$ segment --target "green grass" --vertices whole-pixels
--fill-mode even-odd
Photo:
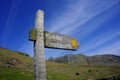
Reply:
[[[27,70],[15,68],[10,68],[0,67],[0,80],[33,80],[33,72]]]
[[[2,48],[0,48],[0,64],[2,65],[11,64],[16,67],[27,67],[25,68],[31,67],[32,68],[33,63],[33,59],[25,55],[24,53],[18,52],[13,51]],[[12,62],[12,60],[13,60],[13,61]]]
[[[19,52],[12,51],[4,48],[0,48],[0,80],[33,80],[33,72],[29,70],[25,70],[24,68],[32,68],[33,62],[32,58],[31,58],[27,55],[23,53]],[[12,68],[8,68],[8,66],[10,67]]]
[[[98,67],[100,66],[96,67],[92,66],[90,68],[91,72],[89,72],[89,67],[87,66],[74,66],[63,64],[56,63],[50,62],[46,62],[47,76],[47,80],[84,80],[100,78],[107,77],[107,76],[120,75],[120,67]],[[0,70],[0,80],[34,80],[33,71],[32,66],[33,68],[33,59],[25,55],[18,52],[8,50],[4,49],[0,49],[0,67],[1,65]],[[8,66],[5,65],[13,65],[12,67]],[[79,73],[79,75],[76,75],[76,73]]]
[[[67,65],[55,63],[47,62],[47,71],[48,77],[52,78],[49,80],[83,80],[92,79],[101,78],[109,76],[118,75],[120,74],[120,67],[95,67],[91,66],[90,68],[91,72],[89,72],[89,67],[85,66],[82,67],[74,66]],[[76,75],[76,73],[79,73],[79,75]]]
[[[89,67],[85,66],[83,67],[73,66],[62,64],[54,63],[50,62],[46,62],[47,66],[47,80],[82,80],[93,79],[107,77],[107,76],[120,75],[120,67],[91,67],[90,70],[91,68],[91,72],[88,71],[89,69]],[[33,70],[28,70],[21,68],[10,68],[0,67],[0,80],[34,80],[33,75]],[[76,75],[77,71],[79,74],[80,75]]]

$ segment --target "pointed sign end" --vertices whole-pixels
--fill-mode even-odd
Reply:
[[[78,43],[79,42],[74,39],[72,39],[71,42],[72,47],[76,50],[78,49],[76,48],[78,48],[80,44]]]

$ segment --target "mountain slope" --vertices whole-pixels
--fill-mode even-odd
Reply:
[[[120,56],[112,55],[109,54],[108,56],[108,54],[104,55],[88,56],[86,56],[82,54],[67,54],[67,55],[55,58],[52,58],[52,57],[47,60],[49,61],[61,63],[64,63],[72,65],[81,66],[81,65],[84,66],[90,65],[95,66],[120,66]]]
[[[99,78],[107,77],[115,75],[120,75],[120,67],[113,66],[111,67],[98,67],[90,66],[92,67],[86,66],[75,66],[64,64],[56,63],[52,62],[48,62],[47,60],[46,64],[47,74],[47,80],[86,80],[91,79],[91,80]],[[27,55],[23,53],[19,52],[12,51],[4,48],[0,48],[0,80],[33,80],[34,76],[33,75],[33,59],[31,58]],[[67,59],[69,60],[73,59],[76,59],[73,57],[70,59],[70,55]],[[84,57],[82,55],[81,59],[84,61]],[[77,59],[77,56],[76,58],[77,60],[79,60],[79,58]],[[89,71],[90,70],[92,71]]]
[[[28,57],[30,56],[24,53],[12,51],[4,48],[0,48],[0,64],[1,66],[10,67],[14,67],[27,68],[33,68],[33,61],[31,57]]]

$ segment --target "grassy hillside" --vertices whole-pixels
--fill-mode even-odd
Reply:
[[[120,67],[99,67],[101,66],[97,67],[91,66],[92,67],[84,66],[78,66],[80,67],[76,66],[72,66],[63,64],[48,62],[47,63],[47,72],[48,76],[50,79],[51,80],[83,80],[94,79],[106,77],[116,75],[120,75]]]
[[[92,67],[84,66],[73,66],[65,64],[56,63],[52,62],[46,62],[47,74],[47,80],[84,80],[100,78],[110,76],[116,75],[120,75],[120,67],[99,67],[101,66],[97,67],[91,66]],[[1,48],[0,51],[0,80],[33,80],[34,76],[33,78],[33,59],[31,58],[27,55],[22,53],[9,50]]]
[[[84,80],[93,79],[91,80],[98,78],[108,77],[109,76],[120,75],[120,67],[91,67],[91,69],[90,67],[91,71],[90,73],[89,71],[89,67],[81,67],[73,66],[62,64],[54,63],[50,62],[46,62],[47,66],[47,80]],[[29,70],[20,68],[14,68],[0,67],[0,80],[33,80],[33,70]]]
[[[19,52],[12,51],[4,48],[0,48],[0,64],[1,66],[10,67],[14,67],[27,68],[33,68],[33,62],[32,58],[27,55],[27,54]]]

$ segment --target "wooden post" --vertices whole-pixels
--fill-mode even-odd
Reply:
[[[29,40],[34,41],[34,80],[46,80],[46,68],[45,61],[44,48],[53,48],[60,49],[73,50],[77,50],[78,46],[79,48],[79,44],[74,38],[67,36],[63,35],[49,32],[45,31],[44,30],[44,12],[40,10],[38,10],[36,14],[35,23],[35,29],[31,29],[30,31]]]
[[[46,67],[45,62],[44,47],[44,27],[43,29],[44,23],[44,12],[40,10],[38,10],[36,14],[35,23],[35,28],[37,32],[37,38],[35,42],[34,40],[34,48],[35,46],[34,51],[34,80],[46,80]]]

